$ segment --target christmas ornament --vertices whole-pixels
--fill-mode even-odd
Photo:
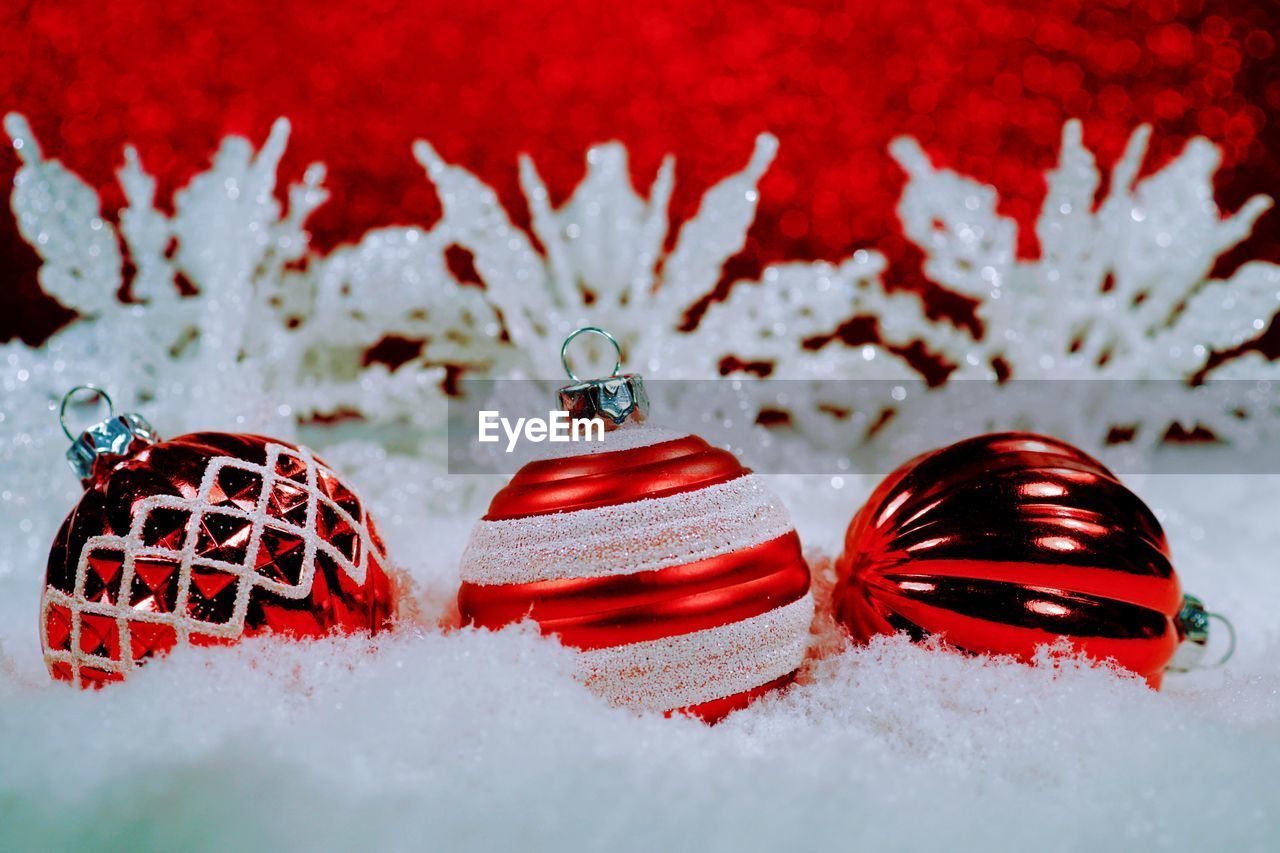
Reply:
[[[1162,529],[1150,509],[1099,462],[1058,439],[1023,433],[1004,433],[976,437],[924,455],[905,464],[881,483],[851,523],[837,568],[833,604],[837,618],[857,640],[902,630],[917,638],[935,634],[965,651],[1031,657],[1039,646],[1065,637],[1074,648],[1095,659],[1111,661],[1142,676],[1157,689],[1166,670],[1199,667],[1207,646],[1209,618],[1223,618],[1205,611],[1199,600],[1182,594]]]
[[[734,456],[697,437],[640,425],[647,417],[648,401],[639,375],[619,375],[620,361],[608,378],[580,381],[569,368],[564,347],[561,360],[574,383],[560,390],[560,405],[576,417],[600,417],[609,428],[601,440],[573,442],[567,451],[528,463],[495,495],[484,518],[475,527],[463,557],[458,605],[465,623],[493,629],[528,617],[566,645],[578,649],[581,676],[591,688],[617,705],[668,712],[682,710],[712,722],[766,691],[789,682],[803,658],[813,607],[798,537],[784,507]],[[590,332],[616,341],[600,329],[589,328],[573,333]]]
[[[62,399],[63,430],[73,442],[66,455],[87,491],[60,528],[50,553],[40,619],[42,647],[52,676],[88,687],[122,679],[130,669],[185,642],[195,645],[225,644],[266,631],[300,637],[382,629],[395,616],[396,604],[385,548],[357,496],[306,449],[259,436],[196,432],[164,442],[139,414],[116,415],[108,395],[93,386],[77,386]],[[80,390],[91,390],[107,402],[109,417],[74,437],[64,423],[68,401]]]

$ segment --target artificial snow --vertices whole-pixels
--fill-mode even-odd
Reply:
[[[964,656],[894,638],[852,649],[822,622],[800,684],[713,725],[610,707],[573,679],[572,653],[523,625],[498,632],[436,628],[448,613],[467,527],[454,518],[386,518],[387,542],[422,587],[425,625],[378,637],[299,643],[261,638],[230,649],[182,649],[102,691],[82,691],[48,680],[36,641],[40,567],[0,577],[0,849],[99,846],[118,848],[444,849],[777,850],[812,844],[817,849],[1272,849],[1280,826],[1280,630],[1280,576],[1270,563],[1279,537],[1270,519],[1280,477],[1151,476],[1136,484],[1166,525],[1185,587],[1234,619],[1241,646],[1224,670],[1171,676],[1158,694],[1135,678],[1046,653],[1040,667]],[[844,524],[873,483],[853,477],[835,490],[826,478],[775,477],[768,482],[787,499],[817,568],[838,548]],[[367,458],[356,485],[368,494],[406,501],[402,464]]]

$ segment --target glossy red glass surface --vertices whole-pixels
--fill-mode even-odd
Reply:
[[[671,716],[683,714],[696,717],[708,723],[715,723],[737,710],[744,708],[756,699],[773,691],[790,685],[796,679],[796,671],[746,691],[673,711],[668,712],[666,716]]]
[[[710,558],[660,570],[596,578],[574,578],[519,584],[489,586],[464,583],[459,592],[459,606],[465,618],[477,626],[495,628],[527,617],[536,620],[544,633],[557,635],[565,645],[587,649],[638,642],[710,628],[752,617],[799,599],[809,590],[809,571],[801,556],[798,536],[793,532],[762,544]]]
[[[1179,640],[1173,619],[1183,599],[1163,531],[1150,509],[1099,462],[1060,440],[1030,434],[1008,433],[976,437],[914,459],[887,477],[852,521],[839,562],[833,604],[837,618],[857,640],[901,630],[918,638],[937,634],[951,645],[974,652],[1031,657],[1039,646],[1065,637],[1075,649],[1097,660],[1110,660],[1141,675],[1156,688]]]
[[[200,432],[150,446],[112,466],[97,465],[84,495],[58,532],[49,557],[43,633],[46,652],[77,652],[101,659],[99,667],[90,659],[78,668],[83,685],[119,679],[129,667],[166,652],[183,639],[195,645],[223,644],[264,632],[314,638],[334,632],[376,631],[390,624],[397,609],[384,546],[358,498],[328,467],[284,443],[256,436]],[[71,680],[74,668],[66,660],[50,660],[54,677]],[[79,621],[78,646],[71,648],[75,614]],[[363,560],[364,578],[354,577],[351,567]],[[124,572],[127,554],[133,554],[132,572]],[[86,563],[80,584],[77,577],[82,555]],[[189,580],[182,582],[184,560],[189,566]],[[269,447],[284,451],[271,458]]]

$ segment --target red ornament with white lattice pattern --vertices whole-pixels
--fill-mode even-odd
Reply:
[[[385,549],[358,496],[307,449],[259,436],[201,432],[162,442],[139,415],[125,414],[92,426],[76,439],[68,455],[86,487],[85,495],[63,523],[51,550],[41,608],[41,636],[46,662],[53,677],[90,687],[121,679],[133,668],[181,643],[204,645],[228,644],[265,631],[298,637],[380,630],[395,617],[396,601]]]

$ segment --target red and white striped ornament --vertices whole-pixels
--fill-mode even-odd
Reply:
[[[601,416],[612,427],[601,441],[578,441],[569,452],[527,463],[494,498],[485,517],[477,523],[463,557],[458,604],[465,623],[492,629],[530,617],[548,634],[579,650],[580,676],[593,690],[619,706],[668,712],[685,711],[711,721],[747,704],[754,697],[789,682],[803,659],[813,612],[809,574],[795,529],[782,503],[729,452],[712,447],[701,438],[641,425],[648,406],[639,376],[619,376],[562,388],[561,403],[575,418]]]

